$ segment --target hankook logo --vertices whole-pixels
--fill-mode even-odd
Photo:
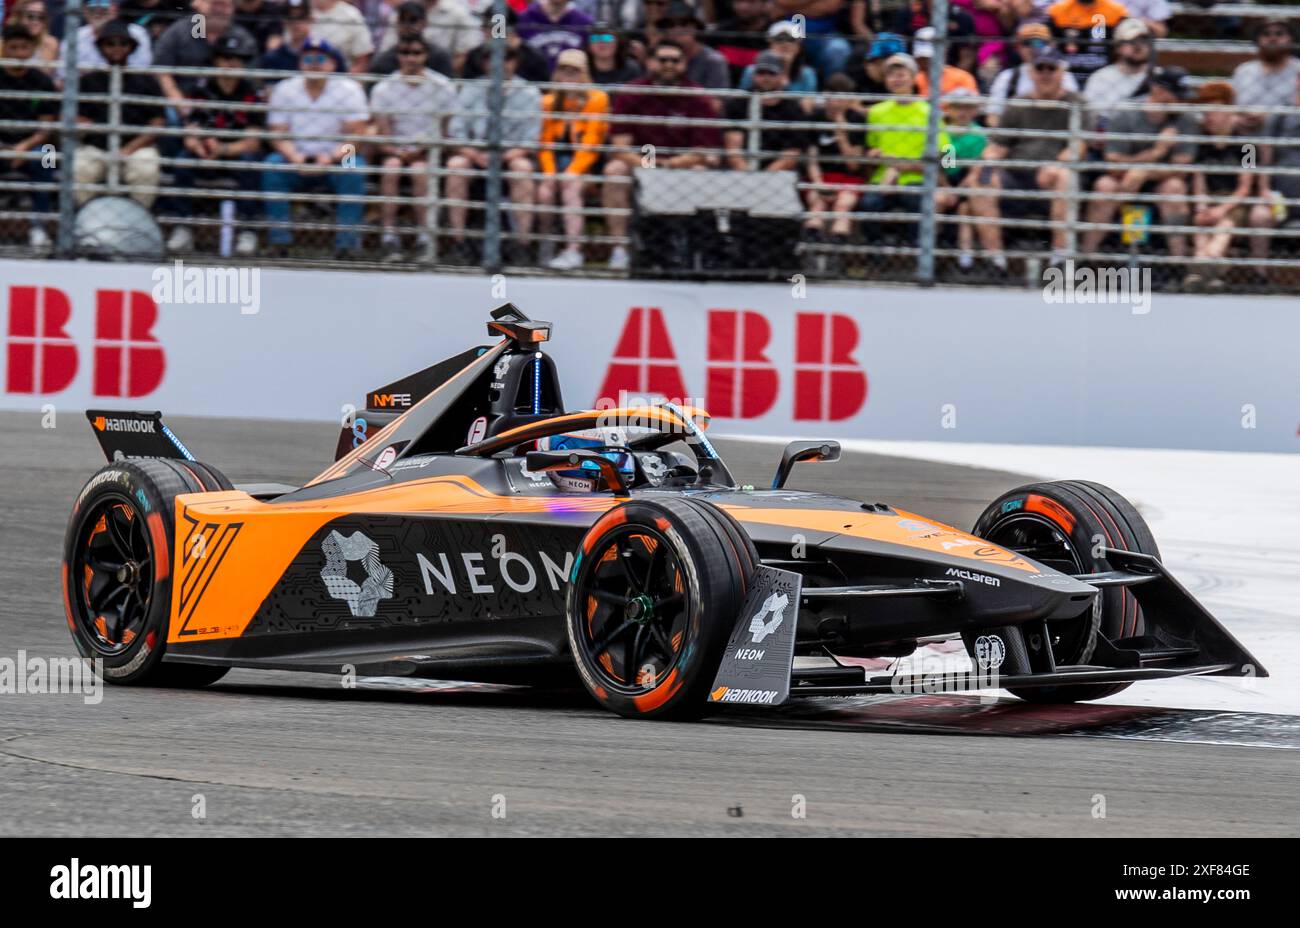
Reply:
[[[155,422],[151,420],[116,418],[108,418],[101,416],[95,418],[93,424],[95,429],[99,431],[144,433],[155,434]]]

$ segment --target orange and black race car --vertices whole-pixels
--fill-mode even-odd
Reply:
[[[508,304],[494,311],[488,327],[495,340],[369,394],[365,411],[343,428],[336,462],[303,486],[233,486],[215,467],[197,462],[157,413],[89,411],[108,461],[77,497],[66,534],[63,591],[68,625],[82,655],[101,660],[104,679],[121,684],[204,685],[239,667],[546,685],[582,682],[599,703],[627,717],[692,717],[726,705],[778,705],[792,696],[1003,688],[1027,700],[1064,702],[1105,697],[1137,681],[1191,674],[1266,676],[1263,667],[1162,567],[1155,542],[1135,507],[1106,487],[1083,481],[1039,483],[1012,490],[990,504],[970,533],[879,503],[784,488],[792,466],[836,461],[840,448],[832,441],[798,441],[786,446],[770,489],[738,485],[706,435],[706,413],[671,403],[565,412],[554,362],[541,349],[551,330]],[[971,671],[931,682],[915,673],[868,673],[861,658],[900,657],[942,637],[963,640]]]

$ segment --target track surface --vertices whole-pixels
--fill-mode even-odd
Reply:
[[[1113,738],[1063,737],[1090,733],[1089,726],[1007,702],[976,708],[964,701],[923,700],[880,715],[859,703],[768,715],[752,713],[696,725],[628,722],[596,710],[583,695],[503,691],[341,690],[331,678],[236,671],[208,691],[107,690],[102,704],[88,707],[79,696],[0,696],[0,834],[122,835],[623,834],[1116,835],[1294,835],[1300,818],[1300,754],[1265,747],[1121,739],[1148,710],[1109,707],[1092,725],[1118,720]],[[50,431],[35,413],[0,413],[0,657],[73,654],[57,595],[60,551],[69,502],[101,460],[83,416],[64,412]],[[793,483],[888,502],[963,526],[970,525],[986,500],[1024,479],[1012,474],[877,456],[849,455],[838,467],[802,467]],[[178,419],[172,425],[197,453],[240,481],[301,481],[328,459],[335,435],[318,425]],[[777,452],[771,446],[719,442],[741,481],[766,482]],[[806,818],[791,817],[796,794],[806,801]],[[1009,737],[987,732],[1035,733],[1034,737]]]

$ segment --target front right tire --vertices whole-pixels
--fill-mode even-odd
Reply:
[[[1030,484],[1011,491],[993,501],[979,517],[971,533],[1066,574],[1098,573],[1114,569],[1099,552],[1102,547],[1140,552],[1159,558],[1159,549],[1144,519],[1126,498],[1104,485],[1087,481],[1059,481]],[[1091,610],[1076,618],[1048,625],[1054,659],[1058,665],[1086,664],[1094,652],[1099,633],[1112,642],[1145,634],[1142,611],[1132,592],[1122,587],[1107,587],[1100,591]],[[1039,703],[1064,703],[1099,699],[1127,689],[1128,683],[1011,688],[1007,691],[1024,700]]]

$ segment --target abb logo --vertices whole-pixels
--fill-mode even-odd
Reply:
[[[707,313],[706,376],[706,401],[709,411],[718,417],[749,419],[763,416],[773,408],[781,392],[781,373],[767,355],[774,334],[768,317],[754,310],[714,309]],[[852,357],[861,339],[856,321],[842,314],[811,312],[794,314],[793,418],[797,420],[840,421],[856,415],[866,403],[868,387],[867,375]],[[635,307],[630,310],[599,393],[604,397],[635,395],[689,396],[660,307]]]
[[[54,287],[10,286],[9,291],[6,392],[20,394],[55,394],[69,387],[79,370],[79,348],[66,329],[72,317],[72,304],[64,292]],[[97,289],[95,298],[94,339],[92,347],[92,393],[101,397],[138,397],[152,392],[161,384],[165,370],[165,354],[152,333],[158,314],[157,304],[147,292]]]

